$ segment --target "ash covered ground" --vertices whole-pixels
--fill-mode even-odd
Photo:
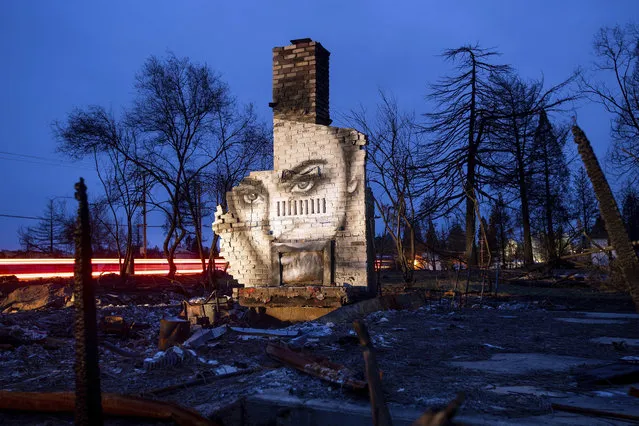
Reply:
[[[369,313],[364,319],[372,337],[387,402],[421,410],[444,407],[460,391],[467,395],[460,414],[517,419],[550,413],[550,397],[560,395],[586,395],[601,392],[598,388],[580,386],[576,380],[582,366],[577,360],[573,367],[558,371],[541,366],[518,372],[508,371],[508,363],[530,354],[591,359],[601,363],[639,356],[639,347],[622,343],[639,338],[639,320],[633,317],[592,322],[584,311],[631,312],[632,304],[627,295],[581,286],[575,288],[521,283],[504,285],[499,295],[469,296],[460,307],[456,299],[442,298],[418,286],[408,289],[398,285],[385,286],[388,293],[412,293],[425,299],[420,308],[408,310],[387,310]],[[142,288],[111,288],[103,283],[98,292],[98,322],[108,316],[118,316],[130,323],[149,326],[135,328],[126,336],[100,334],[100,362],[102,390],[174,402],[209,415],[212,408],[243,397],[275,392],[305,399],[324,399],[361,404],[369,403],[367,395],[323,381],[271,359],[264,350],[268,342],[287,343],[297,351],[325,357],[350,369],[357,378],[364,379],[364,364],[361,350],[350,320],[320,321],[280,325],[290,336],[264,336],[230,330],[196,348],[177,347],[160,353],[158,346],[160,320],[180,315],[182,300],[206,294],[194,278],[176,285],[146,283]],[[64,291],[58,290],[46,306],[30,310],[7,307],[0,317],[0,389],[16,391],[74,391],[74,371],[73,308],[68,306]],[[0,412],[0,424],[71,424],[73,416]],[[226,325],[243,327],[256,326],[238,305],[230,307],[221,321]],[[205,383],[163,391],[167,387],[198,379],[205,378]],[[497,368],[477,369],[468,367],[479,361],[494,362]],[[614,335],[615,343],[598,344],[591,340]],[[136,420],[115,419],[106,424],[142,424]],[[7,285],[3,295],[5,302],[13,287]],[[242,373],[226,378],[219,378],[234,372]]]

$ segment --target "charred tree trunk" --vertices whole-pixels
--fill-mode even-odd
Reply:
[[[548,154],[547,150],[544,151],[544,175],[545,207],[546,235],[546,240],[548,260],[552,265],[556,264],[558,255],[557,251],[553,219],[553,195],[550,186],[550,174]]]
[[[588,175],[592,183],[599,204],[599,208],[607,229],[611,243],[617,254],[616,260],[622,275],[628,286],[629,292],[639,313],[639,261],[630,241],[620,213],[612,192],[589,142],[585,134],[576,124],[572,129],[575,142],[578,146],[578,150],[584,163]]]
[[[465,236],[466,240],[465,245],[465,256],[468,267],[476,265],[475,236],[476,230],[476,222],[474,200],[471,194],[474,193],[472,185],[474,185],[469,183],[466,190],[471,192],[466,197],[466,215]]]
[[[415,231],[413,226],[410,221],[404,218],[405,225],[409,240],[409,257],[406,261],[406,271],[404,271],[403,277],[406,284],[413,283],[414,279],[415,261],[416,254],[415,251]]]
[[[174,231],[175,233],[175,227],[171,225],[163,243],[163,251],[167,260],[169,267],[169,272],[167,276],[169,279],[173,279],[175,275],[176,271],[176,267],[174,261],[173,254],[174,256],[174,249],[173,252],[170,243]]]
[[[472,146],[469,149],[468,163],[467,168],[467,180],[465,189],[466,201],[466,205],[465,218],[466,222],[465,227],[465,255],[468,267],[475,266],[477,263],[476,247],[475,243],[476,225],[476,204],[474,187],[475,185],[475,157],[476,153]]]
[[[466,237],[465,254],[468,267],[476,265],[475,240],[476,225],[475,224],[475,199],[474,195],[475,179],[476,155],[475,128],[477,121],[476,113],[477,93],[477,72],[474,54],[472,56],[473,64],[471,73],[471,97],[468,134],[468,149],[467,172],[467,178],[465,191],[466,201]]]
[[[216,272],[215,259],[218,255],[217,246],[219,239],[219,235],[214,232],[213,236],[213,240],[209,251],[209,255],[207,267],[207,275],[208,291],[218,290]]]
[[[81,179],[75,186],[76,191],[75,196],[79,202],[77,223],[75,235],[74,302],[76,314],[75,319],[75,335],[76,357],[75,363],[76,383],[76,401],[75,424],[91,426],[103,424],[100,383],[100,375],[98,359],[97,324],[96,316],[95,291],[93,286],[91,261],[92,255],[89,212],[85,182]]]
[[[525,171],[523,167],[523,162],[521,162],[519,169],[519,189],[521,201],[521,208],[523,232],[523,249],[524,263],[527,267],[534,263],[532,246],[532,242],[530,222],[530,215],[528,193],[528,189],[525,176]]]

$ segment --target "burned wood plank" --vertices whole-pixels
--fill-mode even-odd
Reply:
[[[459,393],[455,399],[449,403],[447,407],[443,410],[438,412],[434,412],[430,410],[425,413],[413,422],[412,426],[443,426],[449,424],[449,423],[455,415],[465,398],[464,393]]]
[[[598,385],[621,384],[631,384],[639,381],[639,365],[635,364],[619,363],[615,363],[585,370],[577,377],[577,381],[582,385]]]
[[[299,334],[299,330],[274,329],[258,329],[254,328],[232,327],[228,327],[232,330],[239,333],[246,334],[258,335],[278,337],[295,337]]]
[[[131,417],[166,420],[171,420],[180,425],[213,426],[218,424],[203,417],[196,412],[165,401],[156,401],[130,396],[115,394],[103,393],[101,400],[103,411],[107,415]],[[0,410],[58,413],[63,412],[73,412],[75,407],[76,399],[73,392],[52,392],[48,393],[38,392],[17,392],[0,390]]]
[[[298,370],[339,386],[349,388],[355,390],[365,390],[367,385],[364,381],[356,379],[351,371],[342,365],[331,362],[326,358],[308,354],[304,354],[293,351],[286,346],[270,342],[266,345],[266,353],[273,358],[282,363]]]
[[[362,348],[365,365],[366,376],[368,383],[369,394],[371,405],[373,424],[375,426],[392,426],[392,420],[384,399],[382,387],[376,360],[371,340],[366,326],[361,320],[354,320],[353,326],[359,338],[359,342]]]
[[[203,328],[193,333],[184,343],[184,347],[190,347],[196,349],[206,344],[208,341],[216,339],[220,337],[225,334],[227,330],[227,326],[220,326],[215,328],[209,329],[205,329]]]
[[[552,410],[562,411],[592,416],[618,419],[635,421],[639,421],[639,416],[629,414],[609,412],[585,407],[573,406],[552,403],[551,406]]]
[[[199,378],[190,380],[176,384],[144,391],[141,395],[148,395],[157,396],[188,388],[206,384],[211,382],[228,378],[252,373],[262,370],[262,367],[255,367],[235,371],[224,374],[212,375],[207,374]]]
[[[136,352],[130,351],[123,349],[112,343],[107,341],[103,341],[102,340],[101,345],[111,351],[124,357],[137,359],[138,358],[142,358],[141,354]]]

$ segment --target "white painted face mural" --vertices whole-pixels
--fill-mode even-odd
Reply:
[[[328,284],[330,270],[326,271],[326,256],[331,256],[337,234],[346,234],[349,223],[349,214],[356,203],[352,202],[363,189],[365,152],[352,139],[354,131],[296,122],[285,122],[275,129],[275,171],[253,172],[227,195],[228,213],[223,215],[218,212],[213,228],[223,238],[222,255],[229,260],[231,272],[239,282],[250,285],[313,284]],[[363,204],[352,213],[364,216]]]

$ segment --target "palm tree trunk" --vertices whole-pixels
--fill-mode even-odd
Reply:
[[[578,146],[578,150],[584,163],[588,175],[592,183],[599,205],[600,211],[608,232],[612,247],[616,250],[617,256],[616,260],[623,278],[626,282],[631,296],[639,313],[639,260],[635,253],[622,220],[620,212],[609,185],[587,138],[585,134],[576,124],[572,129],[575,142]]]
[[[95,292],[91,263],[92,255],[89,212],[86,189],[83,179],[78,182],[75,186],[76,192],[75,197],[79,201],[77,222],[75,234],[74,298],[75,314],[75,339],[76,357],[75,361],[76,393],[75,424],[80,425],[103,425],[99,362]]]

